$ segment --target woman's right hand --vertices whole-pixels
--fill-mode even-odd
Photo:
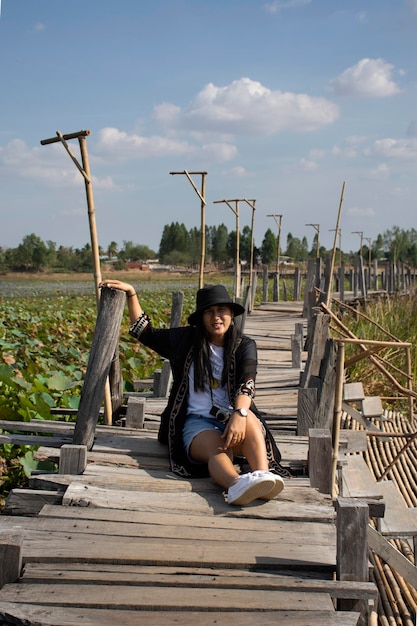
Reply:
[[[112,289],[117,289],[126,292],[130,320],[132,323],[144,312],[139,302],[136,292],[135,288],[130,284],[126,282],[121,281],[114,279],[105,279],[100,282],[99,286],[100,288],[105,287]]]
[[[134,296],[136,292],[133,286],[126,282],[121,281],[114,279],[106,279],[101,281],[99,285],[100,288],[107,287],[112,289],[116,289],[124,291],[128,296]]]

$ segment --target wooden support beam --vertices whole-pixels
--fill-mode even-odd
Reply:
[[[97,320],[85,378],[81,395],[74,435],[73,444],[86,445],[88,450],[92,448],[94,440],[95,430],[99,414],[100,406],[104,396],[106,382],[118,342],[121,322],[126,298],[124,291],[104,287],[101,292]]]
[[[369,580],[368,561],[368,532],[369,510],[368,505],[364,502],[348,498],[338,497],[335,503],[337,515],[337,552],[336,563],[338,580],[352,580],[365,582]],[[339,600],[338,609],[343,610],[360,611],[361,617],[358,623],[363,626],[368,625],[368,616],[369,610],[367,602],[362,600]]]
[[[298,391],[297,406],[297,436],[304,436],[308,435],[309,429],[315,427],[315,416],[317,411],[318,395],[318,389],[314,387],[303,388],[301,387]]]
[[[126,428],[144,429],[144,425],[145,409],[146,399],[139,398],[131,395],[128,399],[126,415]]]
[[[326,429],[309,429],[309,443],[308,462],[310,482],[310,486],[318,489],[320,493],[332,494],[332,438],[330,430]]]
[[[87,464],[87,448],[83,445],[65,444],[61,447],[59,465],[59,474],[67,474],[78,475],[83,474]]]
[[[2,532],[0,535],[0,588],[7,584],[16,582],[19,579],[22,567],[22,553],[23,539],[20,534],[12,534],[8,532]]]

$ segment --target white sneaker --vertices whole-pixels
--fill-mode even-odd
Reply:
[[[282,477],[269,471],[263,470],[257,470],[253,472],[253,475],[268,477],[274,480],[274,485],[271,490],[271,491],[261,498],[266,500],[270,500],[276,497],[284,488],[285,483]]]
[[[238,505],[244,505],[249,503],[258,498],[264,498],[274,488],[275,482],[275,476],[273,475],[268,476],[252,473],[246,473],[239,477],[239,478],[228,490],[227,499],[229,504]]]

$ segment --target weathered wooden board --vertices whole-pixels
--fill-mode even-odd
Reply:
[[[253,514],[245,516],[241,515],[241,510],[229,507],[225,509],[226,515],[217,514],[213,516],[180,513],[161,511],[156,515],[152,512],[141,510],[106,509],[89,507],[73,507],[45,505],[40,512],[40,516],[64,518],[76,520],[106,520],[110,522],[120,522],[159,525],[193,527],[197,526],[202,529],[210,528],[229,529],[235,532],[257,531],[264,532],[279,532],[282,523],[285,524],[291,520],[272,519]],[[334,512],[332,512],[333,519],[331,520],[326,516],[317,520],[303,520],[310,524],[318,523],[317,531],[325,534],[334,532]],[[303,525],[302,515],[297,521],[297,525]]]
[[[266,502],[262,501],[256,501],[251,505],[243,507],[229,507],[221,493],[215,493],[207,492],[203,495],[195,492],[167,492],[163,493],[151,492],[126,491],[106,489],[73,482],[67,489],[63,497],[63,506],[84,506],[150,511],[167,511],[197,514],[221,514],[234,516],[238,515],[274,519],[283,519],[311,521],[333,521],[335,516],[333,508],[320,499],[317,491],[307,488],[292,488],[284,489],[277,499]]]
[[[289,544],[278,546],[263,544],[246,545],[243,550],[241,542],[230,541],[223,543],[201,540],[193,544],[189,539],[167,539],[159,537],[135,537],[134,539],[116,536],[106,542],[100,537],[92,537],[91,534],[42,532],[42,535],[26,531],[24,541],[23,563],[32,562],[47,562],[54,561],[61,564],[79,562],[154,565],[197,567],[233,568],[257,570],[277,570],[319,572],[328,576],[335,570],[335,550],[333,546]]]
[[[64,569],[57,563],[26,563],[21,582],[47,584],[62,581],[85,583],[108,584],[117,582],[138,585],[170,586],[181,587],[186,586],[196,588],[201,587],[247,589],[254,589],[313,592],[328,593],[333,599],[344,598],[368,599],[377,603],[378,595],[374,584],[370,582],[342,581],[332,579],[300,577],[296,572],[293,576],[275,571],[271,574],[264,572],[197,568],[129,565],[97,564],[66,564]]]
[[[45,606],[27,603],[23,606],[13,602],[0,602],[0,615],[16,623],[23,623],[27,625],[60,626],[113,626],[119,624],[125,626],[183,626],[254,626],[254,611],[213,611],[209,612],[185,611],[153,611],[107,610],[84,608]],[[282,623],[288,626],[310,626],[314,624],[322,626],[356,626],[359,613],[349,612],[340,612],[320,610],[314,611],[258,611],[256,613],[256,626],[269,626]]]
[[[74,606],[90,608],[125,609],[132,611],[153,610],[186,610],[226,611],[293,610],[334,610],[330,596],[325,593],[286,592],[282,591],[249,590],[200,588],[196,589],[183,587],[180,594],[175,586],[162,589],[142,586],[139,594],[136,586],[110,585],[90,585],[82,586],[69,583],[64,585],[56,584],[44,585],[35,583],[30,585],[22,584],[7,584],[2,590],[2,601],[7,602],[35,603],[43,596],[49,605]]]
[[[202,525],[200,518],[194,517],[194,525],[188,524],[181,524],[180,516],[168,516],[165,524],[156,524],[153,516],[148,514],[148,521],[134,522],[84,519],[40,516],[36,517],[20,517],[19,522],[19,532],[24,531],[25,538],[41,536],[43,532],[50,533],[65,533],[117,537],[152,537],[186,539],[193,541],[244,542],[242,543],[279,545],[284,542],[289,544],[300,545],[308,533],[309,545],[324,545],[335,550],[336,536],[334,527],[320,523],[312,523],[300,522],[295,530],[293,523],[288,521],[275,521],[275,528],[263,528],[262,520],[250,520],[252,528],[242,520],[233,520],[233,523],[218,525]],[[16,528],[16,520],[4,515],[0,522],[0,531]],[[70,507],[60,507],[65,510]]]

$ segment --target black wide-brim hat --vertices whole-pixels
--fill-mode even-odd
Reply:
[[[226,289],[223,285],[215,285],[208,287],[204,287],[198,290],[196,298],[196,311],[189,316],[188,321],[189,325],[196,325],[203,314],[204,310],[212,306],[224,304],[228,305],[233,310],[234,316],[238,316],[244,313],[245,309],[242,305],[232,301]]]

